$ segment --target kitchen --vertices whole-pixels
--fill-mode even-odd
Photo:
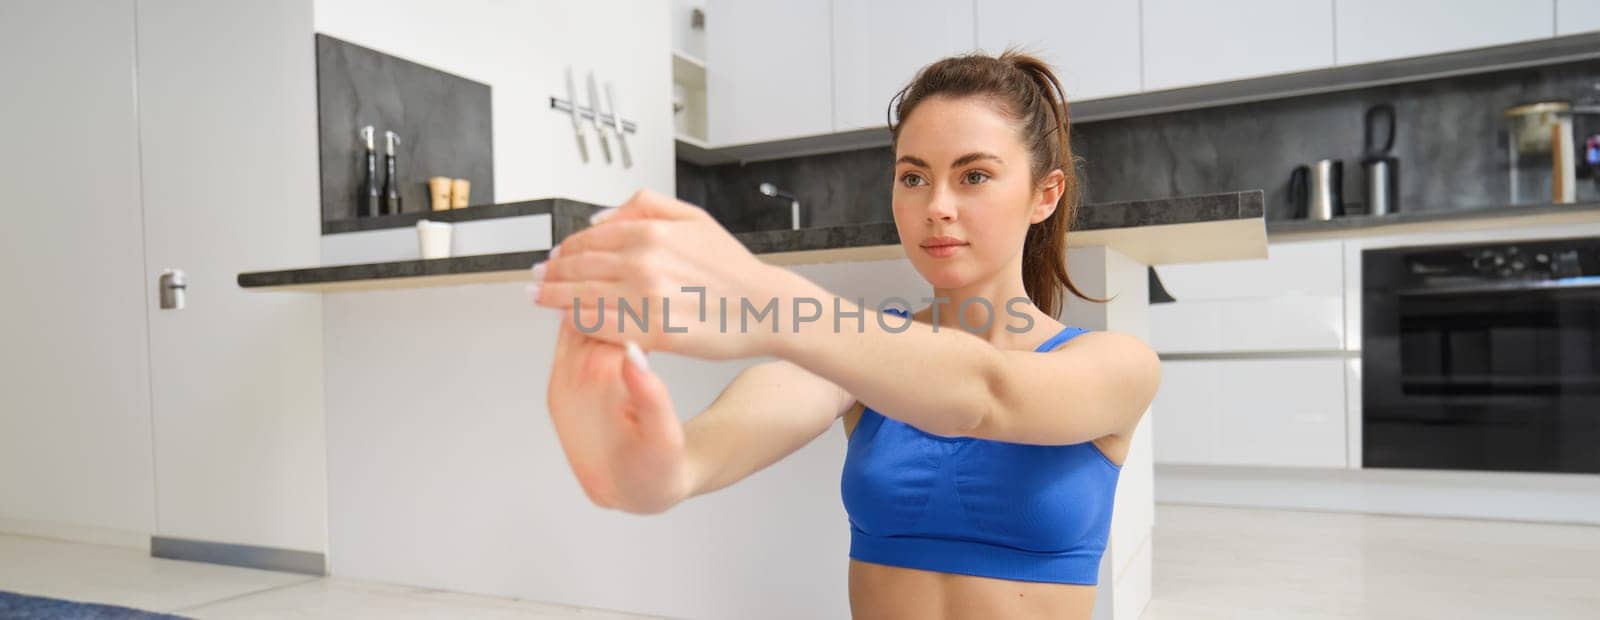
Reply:
[[[15,208],[7,289],[32,292],[8,310],[7,412],[0,420],[0,532],[101,545],[181,565],[241,565],[232,585],[79,591],[21,569],[0,570],[0,589],[197,616],[270,615],[274,605],[318,601],[380,616],[453,601],[485,614],[510,597],[552,617],[596,610],[670,617],[845,616],[845,515],[839,505],[840,430],[739,484],[648,519],[589,506],[561,456],[543,404],[557,318],[524,304],[527,268],[594,211],[647,186],[704,207],[754,252],[840,292],[876,299],[925,295],[899,248],[886,194],[893,160],[883,121],[889,97],[923,64],[949,54],[1027,44],[1056,66],[1065,82],[1086,187],[1069,254],[1102,294],[1136,290],[1139,303],[1066,308],[1084,326],[1140,333],[1162,356],[1163,382],[1123,477],[1097,617],[1405,616],[1436,593],[1330,599],[1360,586],[1362,572],[1328,569],[1325,586],[1257,594],[1240,567],[1200,597],[1193,567],[1162,565],[1206,540],[1203,529],[1309,518],[1312,531],[1403,522],[1442,531],[1469,521],[1502,527],[1511,553],[1546,554],[1541,539],[1571,549],[1531,573],[1600,579],[1569,553],[1599,546],[1600,482],[1595,458],[1596,238],[1600,236],[1600,115],[1600,3],[1574,0],[1517,3],[1325,0],[1033,2],[676,1],[391,3],[322,0],[281,3],[216,2],[19,3],[2,9],[8,83],[49,95],[9,101],[8,183],[24,201],[60,205],[59,187],[89,187],[80,208]],[[699,411],[748,363],[651,356],[680,411]],[[1581,617],[1593,594],[1503,584],[1504,599],[1419,614]],[[0,565],[73,554],[16,545]],[[82,167],[83,144],[103,144],[95,166]]]

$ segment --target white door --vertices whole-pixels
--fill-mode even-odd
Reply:
[[[320,258],[312,2],[308,1],[170,0],[137,4],[139,125],[141,142],[146,263],[144,287],[151,295],[149,325],[159,536],[320,552],[326,548],[325,446],[323,421],[321,299],[316,294],[248,293],[235,283],[238,272],[316,264]],[[153,308],[159,273],[166,268],[181,268],[187,275],[187,307],[178,311]]]
[[[976,45],[972,0],[834,0],[832,20],[832,46],[834,125],[836,131],[886,127],[890,99],[913,79],[919,69],[944,57],[973,50]]]
[[[138,545],[154,526],[154,502],[141,223],[134,72],[134,1],[8,0],[0,3],[0,124],[0,189],[7,202],[0,230],[0,414],[0,528],[79,538],[88,528],[125,533],[103,541]]]

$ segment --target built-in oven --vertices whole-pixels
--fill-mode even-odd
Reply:
[[[1600,473],[1600,237],[1365,250],[1362,259],[1362,426],[1363,468],[1385,468]]]

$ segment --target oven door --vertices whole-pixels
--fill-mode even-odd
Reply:
[[[1589,473],[1600,473],[1600,279],[1579,277],[1561,280],[1365,290],[1363,352],[1363,463],[1365,467]]]

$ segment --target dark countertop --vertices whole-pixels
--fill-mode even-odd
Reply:
[[[547,198],[534,200],[508,203],[479,205],[445,211],[418,212],[340,220],[324,222],[322,234],[326,235],[414,226],[420,219],[443,222],[455,222],[519,216],[548,214],[576,218],[566,223],[587,225],[588,214],[601,207],[565,198]]]
[[[1382,233],[1388,227],[1415,228],[1407,225],[1449,223],[1507,218],[1538,218],[1542,216],[1587,216],[1600,219],[1600,201],[1564,204],[1537,204],[1392,213],[1379,216],[1357,215],[1338,217],[1328,220],[1276,220],[1267,222],[1267,232],[1271,238],[1340,236],[1365,232]]]
[[[414,280],[406,286],[417,286],[416,278],[452,278],[452,282],[501,281],[526,277],[519,273],[547,256],[546,249],[508,253],[407,260],[242,273],[237,276],[238,285],[245,288],[289,287],[334,290],[338,288],[319,285],[387,280]],[[1080,205],[1072,231],[1097,231],[1180,224],[1264,219],[1264,192],[1258,190],[1163,199]],[[588,216],[603,207],[563,198],[553,198],[437,212],[404,214],[330,223],[334,233],[411,226],[418,220],[456,221],[548,213],[552,215],[552,239],[557,242],[588,225]],[[755,254],[769,254],[899,245],[898,232],[893,222],[872,223],[788,230],[772,230],[735,233],[735,237]],[[382,284],[358,288],[383,288]]]

